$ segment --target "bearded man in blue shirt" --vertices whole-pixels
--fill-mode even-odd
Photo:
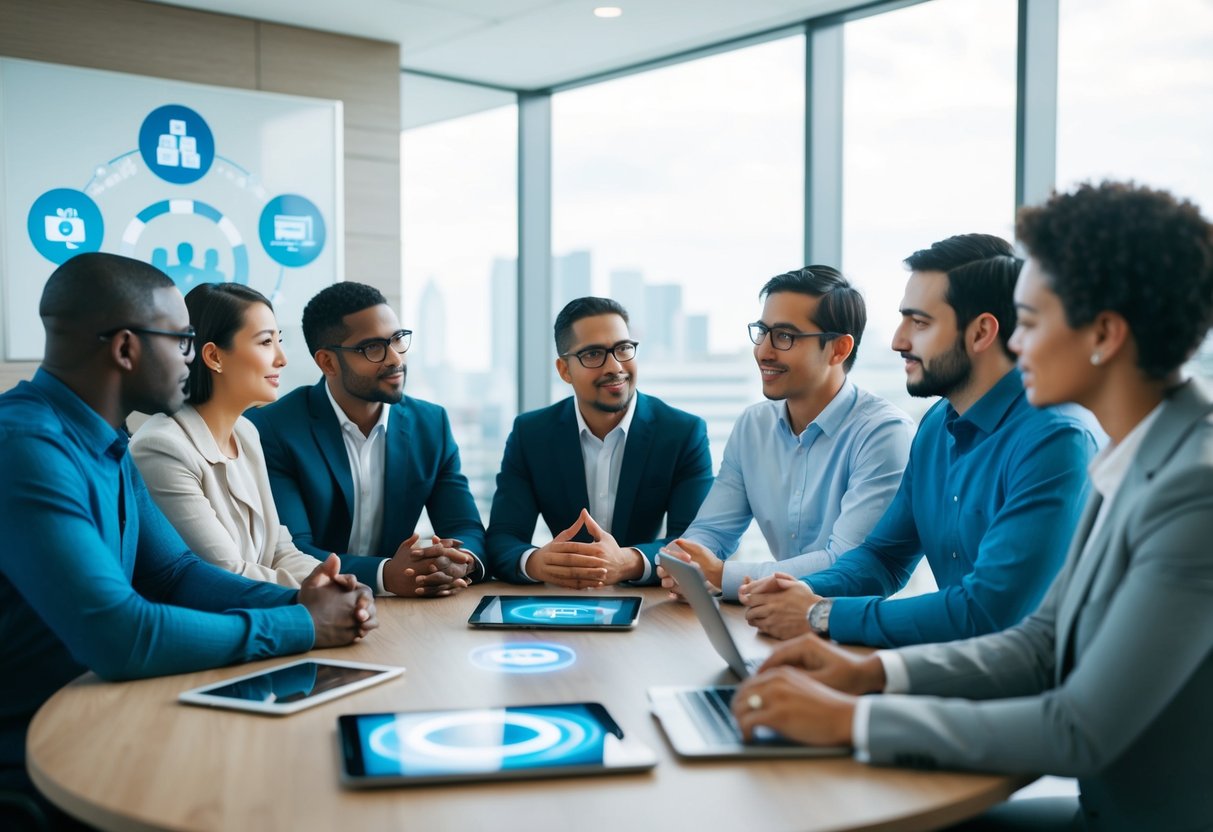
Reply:
[[[147,263],[111,254],[86,253],[67,261],[51,275],[41,296],[40,313],[46,333],[46,354],[35,377],[0,396],[0,455],[6,469],[0,485],[0,672],[0,788],[35,796],[24,768],[25,733],[34,713],[55,691],[89,669],[108,681],[174,674],[354,642],[377,625],[372,593],[351,576],[338,574],[339,560],[332,556],[295,590],[245,579],[204,562],[192,553],[153,502],[127,451],[126,419],[132,411],[171,413],[181,408],[194,337],[184,299],[167,276]],[[55,811],[47,805],[28,804],[49,815]]]
[[[891,345],[904,358],[910,395],[943,397],[922,418],[899,489],[888,509],[862,544],[841,556],[831,568],[800,579],[780,572],[744,586],[739,594],[751,625],[779,639],[812,631],[840,642],[886,647],[954,640],[1002,630],[1015,624],[1036,608],[1061,566],[1087,491],[1086,467],[1097,446],[1092,420],[1077,408],[1032,409],[1025,396],[1022,380],[1008,345],[1016,317],[1012,294],[1022,264],[1006,241],[989,235],[968,234],[949,238],[911,255],[904,263],[912,270],[901,306],[902,321]],[[924,553],[940,589],[910,598],[887,598],[902,587]]]

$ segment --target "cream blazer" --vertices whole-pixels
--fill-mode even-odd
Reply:
[[[203,418],[188,403],[173,416],[153,415],[134,435],[129,446],[132,456],[156,503],[195,554],[220,567],[252,579],[297,588],[320,562],[296,548],[286,527],[279,523],[257,429],[244,416],[238,419],[234,432],[238,451],[236,459],[228,459],[219,449]]]

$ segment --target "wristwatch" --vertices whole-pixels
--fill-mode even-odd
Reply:
[[[809,608],[807,615],[808,625],[813,632],[824,638],[829,638],[829,620],[833,599],[820,599]]]

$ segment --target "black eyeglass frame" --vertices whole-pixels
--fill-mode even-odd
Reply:
[[[168,337],[175,337],[179,339],[179,349],[183,355],[189,355],[193,350],[194,343],[197,337],[196,329],[192,326],[184,331],[173,331],[147,327],[127,326],[120,326],[102,333],[98,333],[97,337],[102,340],[110,339],[122,331],[129,331],[137,334],[156,335]]]
[[[384,362],[387,357],[387,352],[389,348],[393,349],[396,353],[401,355],[406,354],[411,345],[412,330],[400,329],[390,338],[382,338],[368,339],[356,346],[349,347],[338,345],[324,345],[319,348],[339,351],[356,352],[362,355],[368,362],[379,364]],[[383,350],[383,354],[379,358],[374,358],[366,352],[377,347]],[[396,349],[390,345],[396,340],[404,340],[404,349]]]
[[[558,356],[565,359],[576,358],[585,369],[598,369],[605,365],[608,354],[612,356],[621,364],[635,359],[640,343],[636,341],[628,340],[619,342],[610,347],[604,347],[594,346],[585,348],[576,352],[562,354]],[[587,363],[585,355],[596,352],[602,352],[601,360],[596,363]],[[616,350],[630,347],[632,354],[629,358],[621,358]]]
[[[771,328],[759,321],[748,324],[747,328],[750,339],[755,346],[759,346],[770,335],[773,348],[780,351],[791,351],[798,339],[820,337],[824,344],[844,334],[836,332],[813,332],[809,333],[795,332],[780,328]],[[781,346],[776,337],[777,336],[790,339],[785,346]],[[754,332],[759,332],[756,338]]]

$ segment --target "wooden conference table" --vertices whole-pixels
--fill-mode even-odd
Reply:
[[[63,809],[101,829],[278,830],[449,829],[522,830],[569,829],[637,832],[644,829],[915,830],[936,828],[976,814],[1003,799],[1027,781],[1018,778],[868,767],[847,757],[809,760],[683,761],[674,755],[647,707],[646,688],[659,685],[731,684],[735,681],[711,647],[692,611],[655,588],[618,590],[645,597],[640,620],[634,631],[604,632],[471,630],[465,622],[482,594],[523,592],[524,588],[490,582],[450,598],[421,601],[379,598],[380,628],[363,643],[349,648],[313,651],[312,656],[404,665],[403,677],[284,718],[177,704],[179,691],[287,661],[281,658],[250,665],[125,683],[104,683],[89,673],[62,689],[43,706],[32,723],[27,748],[29,770],[38,788]],[[339,787],[335,720],[342,713],[587,701],[602,701],[626,732],[648,744],[658,754],[659,764],[651,773],[352,792]],[[469,661],[470,652],[486,644],[551,641],[573,648],[578,658],[572,666],[552,673],[512,674],[481,669]],[[731,627],[746,654],[765,655],[773,644],[746,626],[740,609],[726,604]]]

